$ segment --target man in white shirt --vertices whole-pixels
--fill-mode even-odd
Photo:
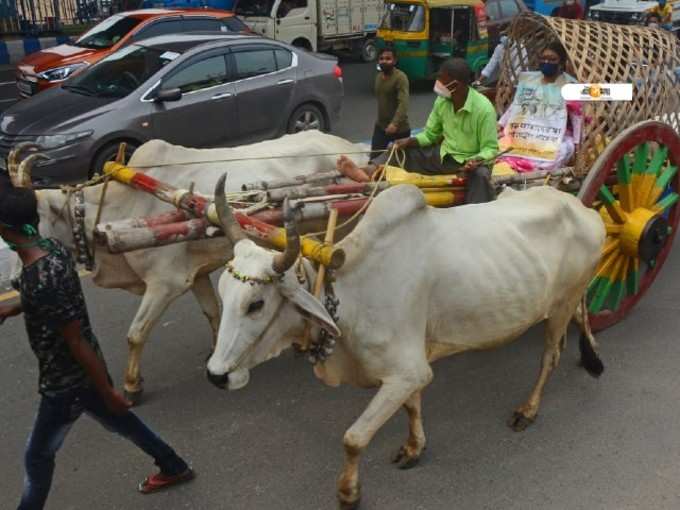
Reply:
[[[499,79],[502,61],[505,51],[510,45],[510,41],[506,35],[502,35],[499,44],[496,46],[490,59],[486,66],[482,70],[479,78],[472,86],[483,85],[488,86],[496,83]],[[512,63],[518,73],[520,71],[521,63],[517,49],[518,47],[522,47],[523,60],[526,64],[528,60],[525,48],[516,42],[511,51]]]

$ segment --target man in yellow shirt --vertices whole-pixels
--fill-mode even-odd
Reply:
[[[670,30],[672,26],[672,12],[673,10],[672,5],[668,4],[666,0],[658,0],[658,4],[649,13],[659,16],[660,21],[663,28]]]

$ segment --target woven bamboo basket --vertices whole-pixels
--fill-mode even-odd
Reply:
[[[517,17],[508,30],[510,46],[504,57],[496,95],[496,106],[499,113],[503,113],[512,101],[519,72],[537,69],[540,52],[547,43],[554,40],[560,41],[568,53],[567,71],[580,83],[633,83],[634,89],[632,102],[590,102],[584,104],[585,124],[575,160],[575,174],[585,176],[596,157],[618,133],[638,122],[651,119],[665,122],[678,131],[680,127],[680,86],[674,70],[680,68],[680,50],[676,38],[668,31],[643,27],[617,25],[599,22],[570,20],[528,14]]]

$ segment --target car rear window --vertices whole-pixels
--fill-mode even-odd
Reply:
[[[197,31],[221,31],[221,24],[219,20],[212,18],[197,18],[185,17],[183,24],[184,31],[188,32]]]
[[[177,19],[172,19],[157,21],[149,25],[145,26],[138,32],[134,36],[134,40],[137,41],[163,35],[179,33],[183,32],[182,21],[178,17]]]
[[[263,49],[261,50],[254,50],[234,52],[235,66],[235,75],[236,79],[242,79],[273,72],[277,70],[276,62],[273,49]]]
[[[231,17],[225,18],[221,20],[222,24],[227,28],[227,31],[234,32],[244,32],[249,30],[246,24],[238,17],[233,16]]]
[[[292,54],[290,51],[283,49],[276,49],[275,52],[277,67],[280,70],[291,66],[292,62]]]

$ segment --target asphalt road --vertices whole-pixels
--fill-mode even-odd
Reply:
[[[600,510],[677,509],[680,505],[680,369],[680,288],[680,249],[676,249],[646,298],[626,321],[597,336],[607,371],[596,381],[577,366],[577,339],[574,333],[547,390],[541,412],[534,426],[523,433],[514,433],[504,425],[513,408],[526,398],[537,376],[542,346],[542,329],[537,327],[510,346],[492,352],[469,353],[437,362],[433,384],[424,393],[424,417],[429,446],[419,467],[409,471],[397,471],[387,460],[407,436],[405,414],[396,415],[375,437],[362,459],[363,510]],[[221,392],[210,385],[204,377],[204,362],[209,350],[209,328],[192,297],[186,295],[171,306],[154,332],[144,354],[145,400],[136,411],[180,452],[191,460],[199,476],[192,484],[170,492],[145,497],[135,493],[135,486],[153,468],[149,460],[132,446],[106,432],[86,416],[75,425],[59,455],[48,510],[100,509],[173,510],[177,509],[312,510],[335,508],[335,480],[342,464],[342,436],[375,392],[346,387],[328,389],[315,379],[308,363],[287,353],[252,371],[250,385],[237,392]],[[22,482],[22,450],[38,403],[36,363],[28,347],[21,320],[11,319],[0,328],[0,509],[15,506]],[[120,381],[126,358],[125,333],[139,300],[122,292],[96,288],[85,279],[85,285],[91,316],[113,375]],[[337,131],[358,141],[370,135],[373,106],[370,97],[370,67],[348,64],[345,75],[348,95],[343,123]],[[413,98],[414,124],[424,121],[432,96],[425,91]]]

